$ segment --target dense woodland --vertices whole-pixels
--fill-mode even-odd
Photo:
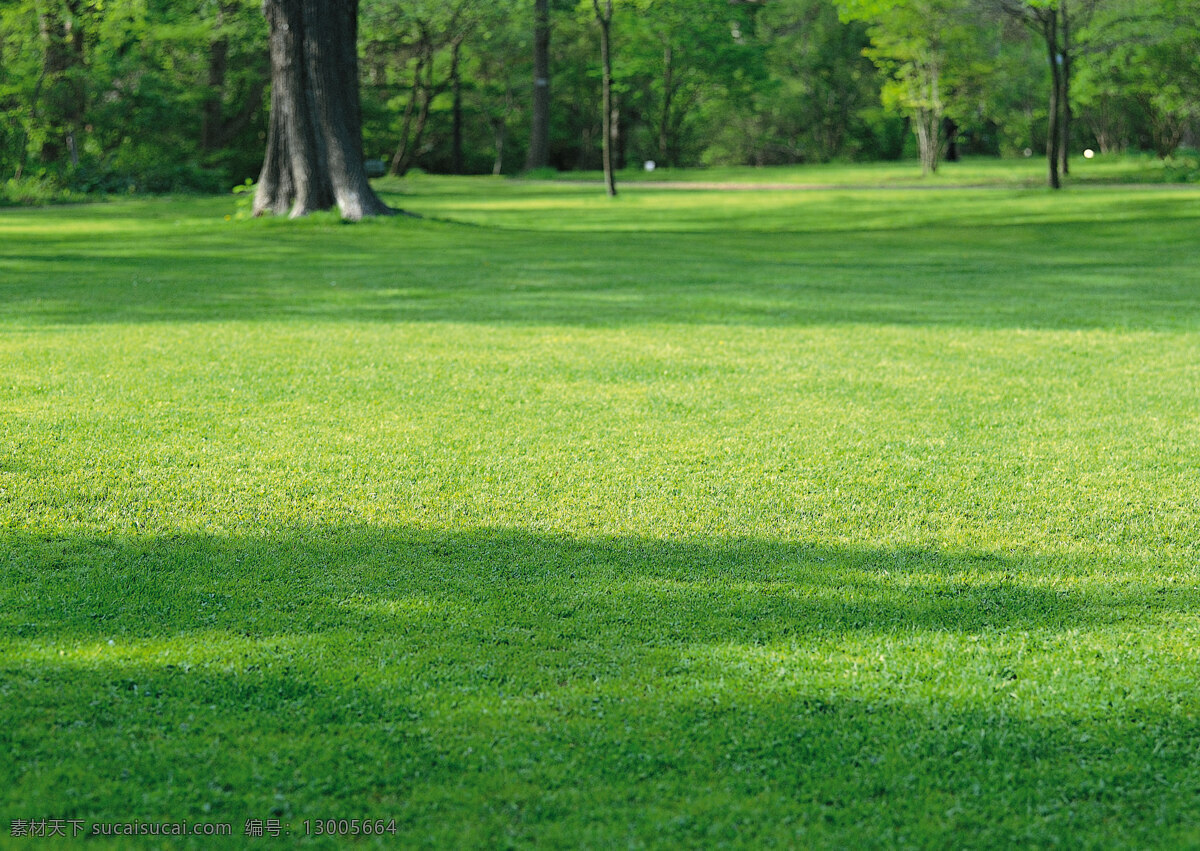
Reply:
[[[1165,157],[1196,141],[1200,115],[1200,0],[581,0],[360,0],[359,39],[365,153],[392,172],[515,173],[539,168],[598,169],[606,137],[617,169],[652,160],[662,165],[772,164],[919,157],[927,170],[960,153],[1048,156],[1054,173],[1070,167],[1069,153],[1090,146],[1100,151],[1147,150]],[[88,191],[222,190],[258,174],[263,159],[270,77],[266,24],[257,0],[7,0],[0,13],[0,180],[30,181]],[[606,27],[611,36],[612,88],[608,122],[602,109],[600,39]]]

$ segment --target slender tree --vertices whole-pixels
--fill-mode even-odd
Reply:
[[[956,56],[955,43],[966,41],[960,34],[961,4],[950,0],[916,0],[912,2],[893,0],[839,0],[839,8],[846,20],[859,20],[867,23],[872,46],[865,52],[888,77],[880,92],[885,103],[896,107],[908,117],[917,139],[923,175],[937,171],[946,142],[944,131],[946,112],[947,71],[951,71],[954,58],[963,61],[961,48]]]
[[[600,28],[600,38],[602,73],[602,147],[603,169],[607,194],[613,198],[617,193],[613,163],[613,141],[615,122],[615,110],[613,98],[613,85],[611,43],[611,28],[613,17],[613,0],[591,0],[595,15]]]
[[[68,0],[38,7],[38,26],[44,48],[42,72],[38,81],[43,103],[35,103],[35,109],[44,109],[44,120],[48,128],[41,147],[42,163],[51,164],[60,158],[64,150],[68,153],[72,165],[79,165],[78,134],[85,110],[86,96],[82,74],[84,70],[84,32],[81,25],[84,10],[81,0]]]
[[[270,212],[300,216],[336,205],[345,219],[353,220],[395,212],[381,201],[369,184],[363,159],[357,52],[357,22],[358,0],[264,0],[263,9],[269,23],[272,90],[267,149],[254,204],[255,215]]]
[[[1079,14],[1088,15],[1095,11],[1100,0],[992,0],[1003,12],[1025,24],[1039,35],[1043,41],[1049,66],[1051,83],[1048,102],[1047,157],[1049,186],[1060,189],[1062,175],[1069,173],[1069,150],[1072,121],[1071,88],[1074,61],[1077,45],[1073,35],[1073,27],[1079,20]]]
[[[531,110],[531,133],[525,168],[529,170],[547,167],[549,163],[550,112],[551,104],[550,77],[550,41],[551,35],[550,0],[534,0],[534,74]]]

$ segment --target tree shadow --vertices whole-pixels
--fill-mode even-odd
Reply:
[[[233,630],[244,635],[315,634],[336,629],[383,633],[454,609],[456,618],[437,627],[469,637],[487,625],[544,633],[558,641],[607,639],[622,646],[704,642],[761,643],[858,632],[879,634],[906,630],[973,633],[989,630],[1070,629],[1143,620],[1151,613],[1180,614],[1200,605],[1200,589],[1106,591],[1100,596],[1060,589],[1048,580],[1069,575],[1069,565],[986,553],[851,549],[801,543],[741,540],[706,543],[627,539],[582,539],[503,529],[444,532],[398,529],[316,527],[281,536],[42,536],[7,532],[0,543],[9,579],[3,618],[10,633],[27,638],[84,640],[103,636],[164,637],[190,631]]]
[[[718,223],[698,224],[695,232],[667,233],[652,224],[637,232],[518,231],[434,221],[376,223],[364,226],[255,227],[240,231],[158,224],[146,232],[120,230],[84,238],[73,232],[22,237],[0,253],[0,307],[12,318],[31,325],[190,321],[332,321],[556,324],[609,327],[669,323],[793,327],[857,323],[1012,328],[1194,328],[1199,320],[1193,221],[1181,219],[1158,203],[1130,201],[1127,222],[1037,221],[999,226],[945,222],[839,233],[788,231],[720,230]]]
[[[1089,635],[1116,635],[1194,612],[1200,591],[1073,583],[1069,564],[983,553],[866,549],[766,540],[675,542],[630,538],[585,539],[499,528],[452,532],[362,527],[310,527],[279,534],[130,536],[4,533],[0,541],[3,570],[0,742],[13,757],[0,770],[6,811],[51,810],[67,818],[281,818],[292,824],[341,812],[395,818],[406,844],[473,846],[642,843],[667,845],[784,844],[972,845],[1176,841],[1196,836],[1196,810],[1186,807],[1200,774],[1189,744],[1200,731],[1194,693],[1163,701],[1158,671],[1109,670],[1113,682],[1058,696],[1044,688],[1079,674],[1048,675],[1020,653],[1037,642],[1057,666],[1095,648]]]

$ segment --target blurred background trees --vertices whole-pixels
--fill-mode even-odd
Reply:
[[[789,163],[919,157],[927,170],[960,153],[1010,155],[1054,149],[1058,168],[1069,168],[1069,152],[1091,147],[1103,152],[1144,150],[1166,158],[1196,143],[1200,124],[1200,0],[686,0],[613,0],[611,146],[617,169],[653,161],[662,166]],[[8,0],[0,9],[0,180],[43,180],[85,191],[221,191],[259,173],[265,146],[270,75],[266,27],[258,0]],[[365,154],[394,172],[513,173],[531,168],[600,169],[603,143],[599,33],[591,0],[361,0],[360,49]],[[534,61],[539,37],[544,47],[542,67]],[[1060,27],[1047,43],[1046,21]]]

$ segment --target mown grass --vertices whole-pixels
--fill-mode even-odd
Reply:
[[[0,213],[0,749],[0,813],[6,819],[227,821],[278,818],[299,838],[304,819],[394,817],[398,834],[358,843],[423,847],[567,846],[702,847],[1190,847],[1200,842],[1198,543],[1200,190],[688,192],[631,189],[612,204],[587,187],[423,178],[387,185],[395,202],[426,216],[348,226],[320,216],[304,222],[224,222],[228,200],[146,201]]]

